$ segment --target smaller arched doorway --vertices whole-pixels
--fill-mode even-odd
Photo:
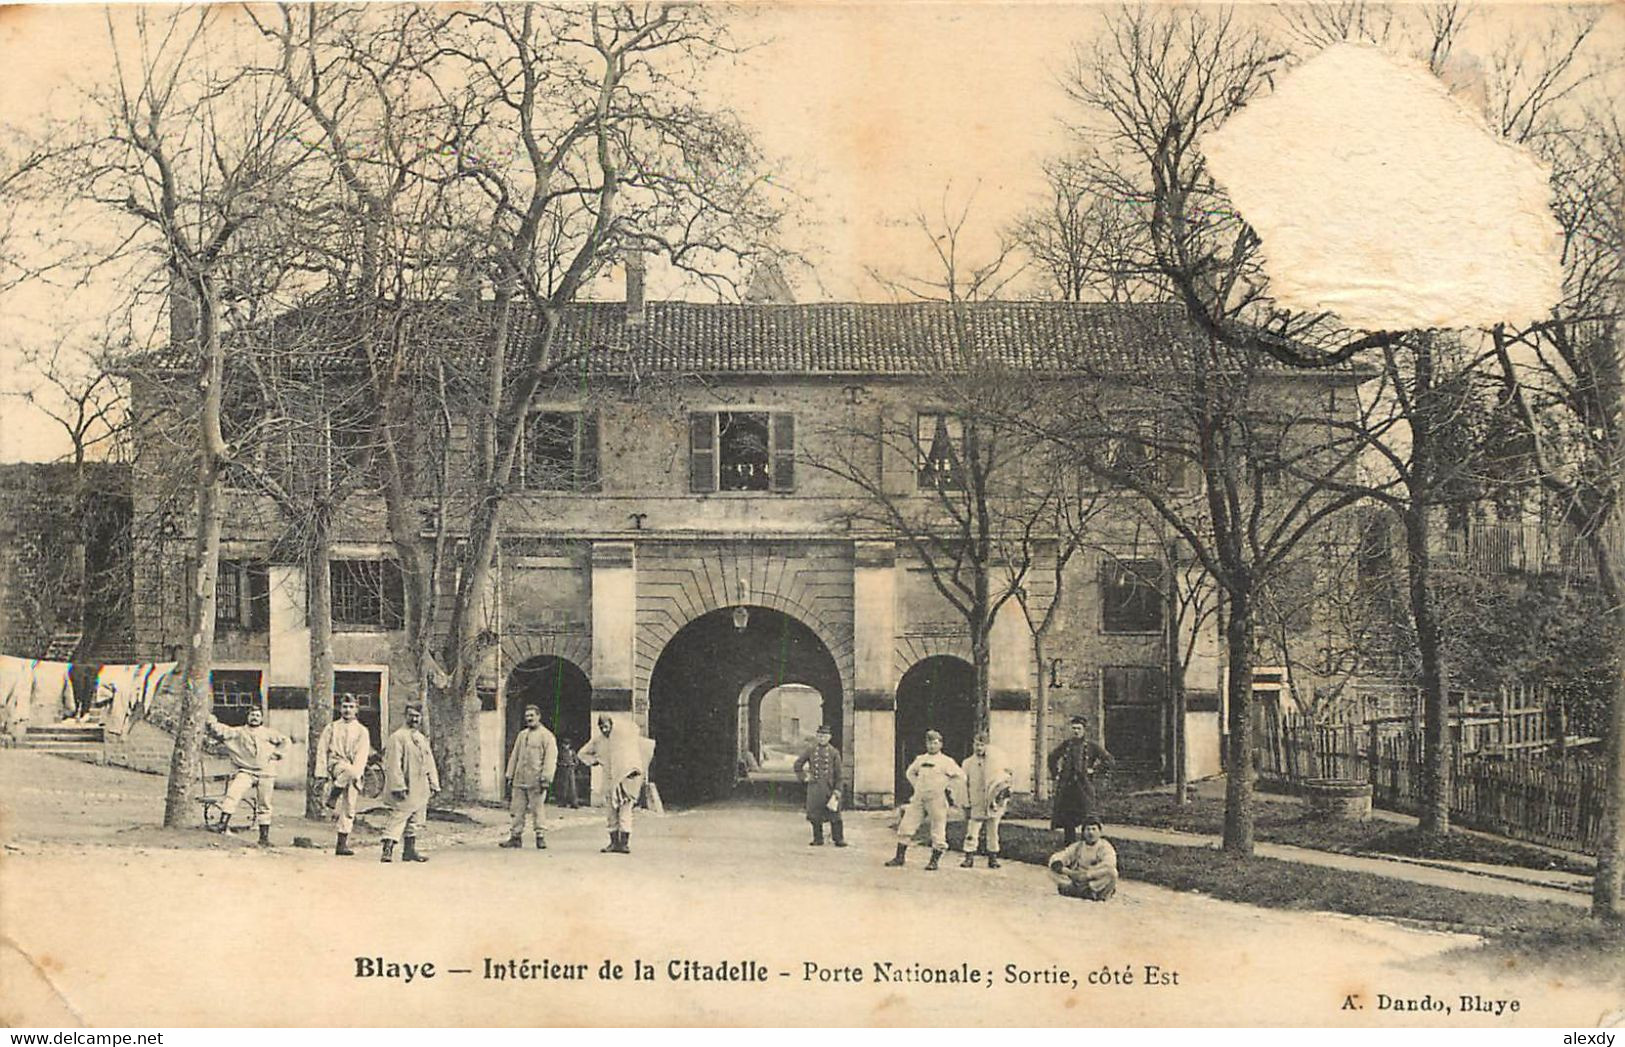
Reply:
[[[925,749],[924,736],[927,730],[935,730],[942,734],[944,752],[961,762],[969,752],[975,729],[975,669],[958,657],[944,655],[924,658],[908,670],[899,682],[896,697],[895,737],[896,748],[895,791],[897,802],[904,802],[912,793],[904,775],[908,765]]]
[[[523,723],[524,708],[532,704],[540,709],[543,723],[556,736],[561,748],[567,744],[577,749],[592,736],[591,709],[591,686],[587,675],[570,660],[554,656],[538,656],[523,661],[512,670],[507,682],[503,766]],[[577,772],[577,795],[582,802],[588,802],[587,775]]]

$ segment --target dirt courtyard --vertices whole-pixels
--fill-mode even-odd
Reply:
[[[426,837],[428,864],[382,866],[368,834],[356,858],[334,858],[326,826],[279,824],[277,840],[309,832],[323,848],[263,850],[201,832],[157,831],[162,780],[9,750],[0,754],[5,851],[0,867],[0,978],[6,1023],[29,1025],[969,1025],[1217,1025],[1594,1026],[1621,1003],[1614,991],[1471,962],[1472,939],[1373,920],[1248,907],[1125,881],[1117,900],[1103,906],[1058,898],[1035,866],[964,870],[953,857],[930,873],[918,848],[904,870],[883,868],[894,841],[883,814],[849,814],[851,848],[808,848],[806,826],[794,810],[720,805],[638,821],[629,856],[599,854],[605,838],[593,812],[567,812],[545,852],[500,850],[500,812],[477,812],[483,824],[434,823]]]

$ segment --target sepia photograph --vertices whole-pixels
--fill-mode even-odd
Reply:
[[[0,8],[0,1021],[13,1029],[860,1028],[1405,1029],[1462,1039],[1483,1029],[1558,1029],[1606,1047],[1625,1020],[1625,236],[1625,7],[1600,2],[868,3],[25,4]]]

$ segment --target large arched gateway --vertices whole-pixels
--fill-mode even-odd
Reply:
[[[823,722],[833,727],[835,745],[841,745],[842,684],[838,665],[828,648],[809,627],[788,614],[761,605],[719,609],[699,616],[679,630],[665,646],[655,664],[649,681],[649,728],[657,746],[653,776],[667,802],[683,805],[717,800],[732,794],[746,752],[759,760],[765,743],[761,729],[762,700],[787,685],[799,684],[818,692]],[[784,745],[797,744],[780,729],[771,739]],[[818,723],[804,723],[799,733],[809,737]]]

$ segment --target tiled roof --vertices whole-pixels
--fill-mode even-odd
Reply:
[[[629,324],[622,303],[580,303],[566,311],[562,350],[573,354],[590,347],[591,370],[600,373],[789,374],[810,375],[914,375],[956,369],[966,350],[988,363],[1042,371],[1121,373],[1169,365],[1171,344],[1197,336],[1177,306],[1041,302],[984,302],[961,307],[965,336],[955,336],[955,312],[948,303],[743,305],[654,302],[646,305],[642,322]],[[516,331],[510,352],[517,350],[530,324]]]
[[[1174,367],[1189,354],[1169,351],[1178,343],[1192,344],[1201,337],[1178,305],[1040,302],[983,302],[961,306],[965,338],[956,337],[955,309],[947,303],[712,304],[662,301],[646,304],[641,322],[629,323],[621,302],[582,302],[566,308],[559,354],[575,358],[584,352],[589,373],[608,376],[629,374],[903,376],[963,370],[966,351],[979,363],[1051,373],[1117,375],[1154,373]],[[295,330],[316,368],[331,371],[359,365],[359,356],[336,348],[354,342],[354,314],[330,305],[286,314],[272,322],[273,329]],[[419,336],[466,353],[473,324],[453,310],[425,310],[416,324]],[[186,370],[196,367],[196,361],[168,346],[129,362],[129,369]],[[527,311],[513,326],[508,352],[516,362],[536,319]],[[327,324],[324,336],[312,337],[314,327]],[[312,323],[316,311],[326,316]]]

